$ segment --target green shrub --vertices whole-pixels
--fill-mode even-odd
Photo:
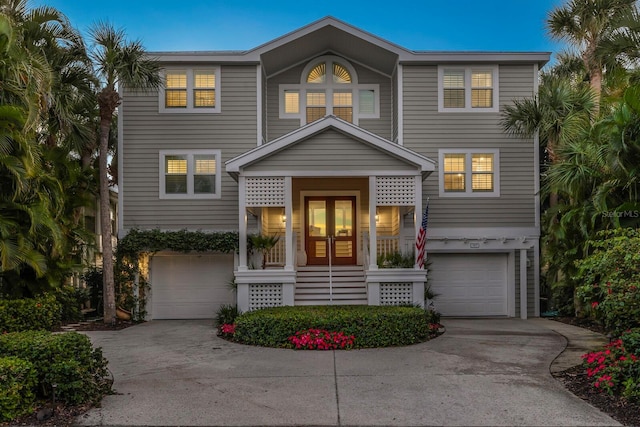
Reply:
[[[215,319],[217,327],[219,327],[225,324],[231,324],[235,323],[236,318],[240,315],[240,311],[238,310],[237,305],[225,304],[220,306],[216,313]]]
[[[587,376],[596,390],[612,395],[620,395],[633,402],[640,402],[640,327],[623,333],[620,338],[613,341],[607,345],[600,351],[596,351],[583,355],[583,365],[586,369]]]
[[[27,414],[32,410],[35,397],[34,390],[37,380],[36,371],[31,363],[16,357],[0,357],[0,422],[5,422]]]
[[[591,255],[576,263],[579,273],[573,278],[583,284],[577,288],[577,295],[593,315],[604,322],[606,328],[617,333],[640,326],[640,232],[632,229],[618,229],[610,231],[598,233],[599,239],[589,242],[594,249]]]
[[[83,320],[82,306],[85,301],[89,299],[89,294],[88,290],[71,286],[64,286],[54,292],[56,299],[60,304],[62,309],[61,316],[61,321],[72,322]]]
[[[60,324],[61,320],[62,308],[54,295],[45,295],[32,299],[28,298],[12,300],[0,300],[0,333],[33,330],[51,330]]]
[[[413,268],[415,264],[415,255],[413,251],[405,253],[398,251],[390,253],[382,254],[377,257],[377,264],[379,268]]]
[[[293,336],[296,332],[312,329],[318,329],[337,332],[355,336],[354,348],[381,347],[407,345],[428,340],[431,335],[430,324],[434,322],[435,314],[418,307],[378,306],[287,306],[262,309],[241,314],[236,320],[234,340],[247,344],[274,347],[284,347],[291,348],[292,344],[288,341],[288,337]]]
[[[28,331],[11,333],[0,336],[0,355],[13,356],[29,361],[37,372],[37,396],[42,397],[49,397],[52,392],[52,385],[56,384],[56,398],[73,405],[97,400],[110,389],[110,384],[107,380],[107,361],[103,358],[101,349],[93,349],[90,339],[85,335],[73,332],[53,334],[45,331]]]

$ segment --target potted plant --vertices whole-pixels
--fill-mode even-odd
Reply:
[[[266,269],[266,263],[267,255],[272,248],[277,244],[279,240],[279,236],[276,235],[270,236],[258,234],[259,235],[253,235],[250,237],[252,248],[262,254],[262,269]]]

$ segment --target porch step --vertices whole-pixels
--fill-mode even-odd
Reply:
[[[330,304],[343,305],[349,304],[358,305],[367,305],[367,291],[363,266],[332,266],[332,284],[330,297],[329,276],[329,266],[306,266],[298,267],[297,274],[295,296],[295,305],[326,305]]]

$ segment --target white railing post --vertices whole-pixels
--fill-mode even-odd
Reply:
[[[285,230],[285,264],[284,269],[290,271],[294,270],[294,248],[292,236],[293,234],[293,226],[292,228],[293,220],[292,197],[292,176],[288,176],[284,178],[284,202],[286,226]]]
[[[377,183],[376,176],[369,176],[369,230],[370,234],[369,239],[369,255],[370,261],[369,270],[377,270],[377,237],[376,222],[377,190]]]
[[[247,221],[246,198],[246,182],[245,177],[239,175],[238,179],[239,197],[238,203],[239,207],[238,217],[239,225],[238,229],[239,231],[239,254],[238,271],[244,271],[248,269],[247,264]]]

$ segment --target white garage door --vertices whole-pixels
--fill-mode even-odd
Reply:
[[[213,318],[217,309],[221,304],[233,304],[233,293],[228,287],[228,282],[233,279],[233,255],[220,254],[212,255],[166,255],[158,254],[153,257],[151,267],[151,302],[152,310],[151,315],[153,319],[182,319]]]
[[[436,309],[444,316],[500,316],[507,315],[507,254],[429,254],[430,262],[428,276],[428,283],[433,291],[440,295],[435,298]]]

